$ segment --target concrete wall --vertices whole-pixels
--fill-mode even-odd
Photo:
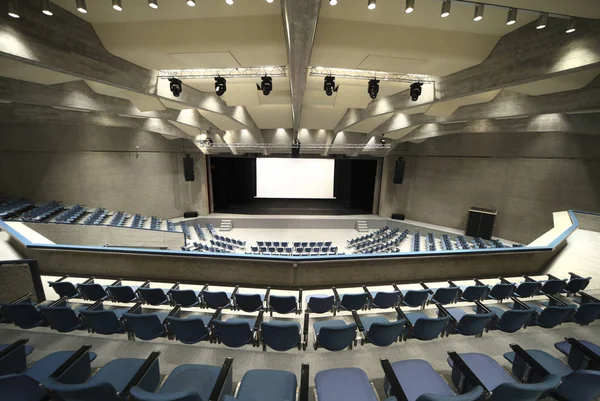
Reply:
[[[36,293],[30,268],[27,264],[16,264],[12,265],[6,264],[4,265],[0,265],[0,302],[8,303],[28,293],[32,293],[34,301],[37,301]]]
[[[77,203],[92,207],[98,207],[169,218],[182,216],[184,211],[193,210],[203,215],[208,214],[208,204],[205,157],[191,142],[180,139],[169,140],[160,135],[139,129],[78,124],[0,123],[0,191],[15,196],[23,196],[36,201],[56,200],[72,204]],[[182,157],[185,152],[194,154],[196,182],[185,182],[182,169]]]
[[[465,229],[469,206],[497,209],[498,214],[494,236],[527,243],[552,228],[552,212],[569,209],[600,211],[600,137],[591,135],[514,133],[510,134],[460,134],[430,139],[420,144],[410,144],[397,154],[405,156],[408,162],[403,185],[392,184],[396,155],[386,157],[384,161],[380,215],[387,217],[396,212],[403,213],[410,219],[461,229]]]

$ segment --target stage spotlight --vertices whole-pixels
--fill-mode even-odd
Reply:
[[[18,12],[17,1],[18,0],[9,0],[8,3],[8,14],[10,17],[18,19],[20,16]]]
[[[268,96],[271,92],[273,88],[272,77],[266,76],[262,77],[261,76],[261,81],[260,90],[262,91],[263,95]]]
[[[380,80],[375,79],[371,79],[368,83],[368,93],[371,99],[375,99],[376,98],[379,91],[379,84]]]
[[[416,0],[406,0],[405,11],[407,14],[411,13],[414,11],[415,1]]]
[[[517,14],[518,10],[515,8],[510,8],[507,15],[507,20],[506,25],[512,25],[516,23],[517,18]]]
[[[291,149],[292,157],[294,158],[298,158],[300,154],[301,142],[300,143],[299,139],[295,139],[292,145]]]
[[[182,81],[176,78],[169,78],[170,85],[170,89],[173,94],[174,95],[172,96],[179,97],[182,91]]]
[[[417,82],[410,85],[410,94],[412,101],[417,101],[422,91],[422,87],[423,83]]]
[[[85,14],[88,12],[87,9],[86,1],[84,0],[76,0],[76,7],[78,11]]]
[[[376,8],[376,0],[368,0],[368,7],[366,7],[370,10],[372,10]]]
[[[234,0],[225,0],[226,4],[231,5],[235,4],[234,3]]]
[[[538,18],[536,26],[536,29],[541,30],[539,29],[543,29],[547,26],[548,18],[548,13],[540,13],[540,15]]]
[[[122,0],[112,0],[112,6],[114,10],[119,11],[119,12],[123,10],[122,5]]]
[[[384,136],[382,135],[380,140],[380,144],[384,145],[386,144],[386,140]]]
[[[152,9],[157,9],[159,8],[158,4],[158,0],[148,0],[148,3],[149,7],[154,8]]]
[[[51,10],[50,0],[42,0],[42,13],[48,16],[53,16],[53,12]]]
[[[332,96],[334,91],[335,91],[335,77],[333,76],[326,76],[324,79],[324,90],[327,96]]]
[[[222,96],[226,91],[226,79],[222,77],[216,77],[214,78],[215,82],[215,91],[218,96]]]
[[[570,33],[575,32],[576,28],[576,21],[574,17],[571,17],[569,21],[568,27],[567,28],[566,33]]]
[[[441,17],[444,18],[448,17],[450,15],[451,1],[452,0],[443,0],[442,7]]]
[[[484,9],[484,4],[478,3],[477,3],[475,7],[474,16],[473,20],[477,22],[483,19]]]
[[[197,4],[196,3],[195,0],[187,0],[187,2],[186,2],[188,6],[193,7]]]
[[[330,0],[329,3],[332,7],[333,6],[337,5],[338,1],[339,0]]]

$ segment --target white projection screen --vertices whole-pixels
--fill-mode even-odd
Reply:
[[[316,199],[334,199],[334,172],[335,160],[331,159],[279,158],[256,158],[256,198]]]

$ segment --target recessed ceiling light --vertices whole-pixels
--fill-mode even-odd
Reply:
[[[16,0],[10,0],[8,3],[8,15],[13,18],[20,18],[20,16],[18,12],[18,8],[17,5]]]
[[[234,0],[225,0],[228,5],[232,5],[234,4]]]
[[[367,8],[370,10],[372,10],[376,8],[376,0],[368,0],[368,4]]]
[[[570,33],[575,32],[576,28],[576,22],[575,18],[571,17],[569,21],[569,23],[567,28],[566,33]]]
[[[149,7],[154,8],[152,9],[157,9],[159,8],[158,4],[158,0],[148,0],[148,3]]]
[[[196,4],[195,0],[187,0],[187,5],[191,7],[194,7]]]
[[[329,3],[332,7],[333,6],[337,5],[338,1],[339,0],[330,0]]]

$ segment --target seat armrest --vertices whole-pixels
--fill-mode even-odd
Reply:
[[[450,287],[460,287],[452,281],[450,280],[447,281]]]
[[[485,284],[478,279],[476,277],[474,280],[477,285],[482,286],[486,286],[486,284]]]
[[[299,390],[298,401],[309,401],[309,394],[310,396],[309,387],[309,366],[307,363],[303,363],[301,369],[301,375],[300,386]]]
[[[298,302],[297,313],[300,314],[302,313],[303,293],[303,292],[302,288],[299,289]]]
[[[514,303],[514,309],[525,310],[531,309],[530,307],[516,297],[511,297],[511,299]]]
[[[393,287],[395,291],[401,292],[400,291],[400,290],[398,286],[394,283],[395,284],[392,284]]]
[[[522,348],[517,344],[509,344],[510,348],[515,352],[515,358],[518,357],[527,365],[529,369],[526,369],[522,378],[520,378],[523,383],[528,383],[532,372],[536,374],[538,377],[543,378],[550,374],[549,372],[532,357],[527,351]]]
[[[362,333],[364,332],[364,326],[358,314],[355,310],[352,311],[352,314],[353,318],[357,326],[358,330]]]
[[[600,299],[597,298],[589,294],[584,292],[580,292],[581,298],[582,296],[582,302],[583,300],[588,301],[585,303],[600,303]]]
[[[92,284],[94,283],[94,279],[96,278],[92,277],[90,278],[89,278],[80,284]]]
[[[493,313],[489,308],[480,301],[477,300],[473,302],[477,305],[477,309],[476,313],[478,314],[485,313]],[[495,317],[495,314],[494,315]]]
[[[24,346],[28,341],[29,343],[29,339],[20,339],[10,345],[6,347],[1,351],[0,352],[0,360],[4,357],[12,352],[21,346]]]
[[[180,283],[178,282],[174,284],[170,289],[171,290],[179,290],[180,286]]]
[[[137,386],[147,373],[158,358],[160,354],[160,351],[153,351],[144,362],[140,367],[136,373],[128,383],[120,394],[123,399],[128,399],[130,391],[132,387]]]
[[[139,288],[149,288],[150,286],[150,280],[148,280],[144,282]]]
[[[536,282],[539,280],[536,280],[527,275],[525,275],[523,276],[526,282]]]
[[[546,275],[550,278],[548,279],[555,280],[561,280],[561,279],[551,274],[548,274]]]
[[[269,287],[268,286],[264,296],[264,300],[266,303],[266,309],[269,309],[270,305],[270,301],[269,299],[271,288]]]
[[[222,308],[218,308],[214,313],[211,318],[207,326],[212,328],[214,324],[214,321],[219,319],[222,311]]]
[[[405,326],[410,328],[410,327],[414,326],[412,324],[400,307],[396,307],[395,309],[398,315],[400,315],[401,318],[405,320]]]
[[[10,302],[10,304],[18,304],[23,303],[27,301],[30,301],[33,295],[32,293],[28,293]]]
[[[390,392],[389,396],[393,396],[399,401],[409,401],[405,393],[402,388],[400,383],[388,359],[381,359],[380,362],[384,372],[384,374],[387,379],[390,386],[391,394]]]
[[[137,302],[136,304],[129,309],[126,313],[133,314],[141,314],[142,310],[142,304],[141,302]]]
[[[578,278],[585,278],[575,273],[570,272],[567,274],[569,274],[571,279]]]
[[[448,316],[450,317],[450,321],[454,323],[457,323],[457,321],[448,311],[444,306],[438,303],[435,304],[439,311],[443,316]]]
[[[68,298],[69,297],[65,296],[55,301],[48,305],[48,307],[56,307],[67,306]]]
[[[204,285],[199,294],[199,298],[201,303],[201,306],[204,308],[206,308],[206,305],[204,299],[203,293],[208,290],[209,286],[208,282],[207,284]]]
[[[66,280],[69,276],[70,275],[65,275],[63,276],[54,282],[60,282]]]
[[[109,285],[112,286],[121,286],[122,284],[122,279],[120,278],[118,279]]]
[[[334,302],[339,310],[340,300],[341,302],[339,294],[336,288],[334,287],[333,286],[332,290],[334,294]]]
[[[83,355],[89,351],[92,347],[92,345],[84,345],[75,352],[49,376],[56,380],[57,380]],[[88,363],[89,365],[89,358]]]
[[[454,351],[448,351],[448,355],[453,363],[453,368],[456,367],[460,372],[465,380],[470,382],[471,386],[480,386],[484,389],[484,393],[489,394],[490,392],[486,387],[479,379],[476,375],[458,354]],[[459,393],[463,394],[464,382],[462,378],[458,386],[457,384],[458,392]]]
[[[549,305],[554,306],[568,306],[570,305],[557,297],[553,295],[547,295],[549,294],[545,295],[548,297],[549,301]]]
[[[373,299],[373,297],[371,293],[366,285],[363,285],[362,287],[365,293],[367,293],[367,297],[370,303],[372,303]]]
[[[305,351],[308,344],[309,322],[309,312],[305,312],[303,326],[303,347]]]
[[[258,331],[263,320],[264,314],[264,310],[261,310],[258,315],[256,319],[255,324],[253,330],[255,333],[258,332]]]
[[[418,283],[423,287],[421,288],[428,290],[429,294],[433,294],[434,292],[423,282]]]
[[[86,309],[86,311],[103,310],[103,301],[104,300],[100,299]]]
[[[594,370],[600,370],[600,356],[584,344],[574,338],[565,338],[566,341],[574,348],[581,352],[585,357],[588,361],[588,365],[583,367],[583,369]]]
[[[210,395],[208,401],[216,401],[220,400],[225,386],[228,381],[230,381],[233,358],[229,357],[225,359],[220,372],[214,385]]]
[[[503,277],[499,277],[500,282],[504,284],[512,284],[511,282],[507,280]],[[527,276],[523,276],[526,278],[527,278]]]
[[[167,316],[168,317],[180,317],[180,315],[181,305],[178,304],[171,310]]]

